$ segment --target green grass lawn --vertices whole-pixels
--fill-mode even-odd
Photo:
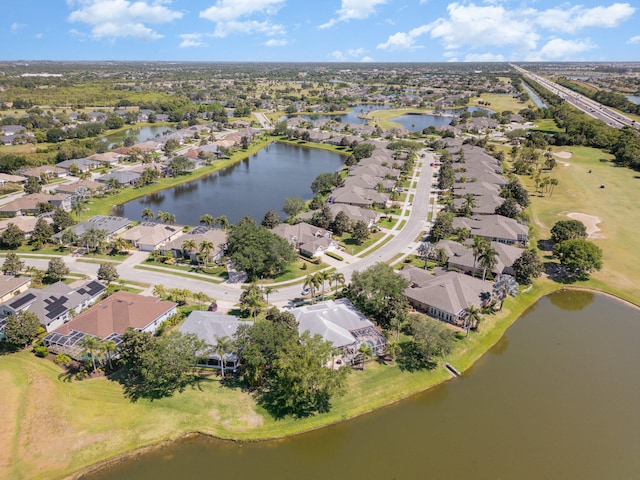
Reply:
[[[496,112],[510,111],[515,113],[529,106],[535,107],[534,103],[531,101],[527,103],[520,102],[519,100],[508,94],[493,94],[483,93],[480,98],[476,97],[469,102],[469,106],[477,106],[486,107]],[[484,102],[484,104],[480,105],[480,101]]]
[[[537,131],[548,133],[562,132],[564,130],[557,126],[557,125],[553,119],[540,119],[535,121],[536,128],[531,129]]]
[[[344,248],[346,253],[352,255],[357,255],[364,250],[372,245],[385,235],[383,232],[377,232],[370,235],[369,239],[365,240],[363,243],[358,245],[351,237],[350,233],[346,233],[341,237],[335,237],[340,239],[339,243]]]
[[[550,228],[559,220],[566,220],[568,212],[576,212],[599,217],[601,222],[598,226],[601,231],[591,240],[602,248],[604,253],[604,265],[602,270],[593,274],[591,280],[577,283],[578,285],[603,290],[626,299],[636,304],[640,303],[640,237],[637,232],[640,221],[640,210],[637,205],[640,176],[630,169],[617,167],[611,162],[601,160],[610,160],[612,156],[595,149],[586,147],[554,148],[569,151],[574,155],[569,159],[558,159],[558,165],[550,175],[560,181],[552,195],[532,196],[532,204],[530,210],[534,239],[550,239]],[[533,190],[532,179],[522,178],[528,187]],[[603,183],[607,188],[600,188]]]

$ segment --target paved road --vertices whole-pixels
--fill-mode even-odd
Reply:
[[[625,126],[631,126],[636,128],[640,128],[640,124],[634,120],[623,115],[616,111],[574,91],[564,87],[543,77],[534,74],[522,68],[515,65],[510,65],[518,72],[536,82],[548,90],[562,98],[570,104],[586,113],[592,117],[602,121],[615,128],[621,128]]]
[[[346,254],[344,263],[331,260],[330,264],[345,276],[345,281],[348,282],[355,271],[361,271],[379,262],[390,260],[400,253],[405,256],[413,252],[418,245],[416,241],[422,232],[427,230],[427,218],[430,207],[429,201],[433,178],[433,168],[429,165],[435,161],[432,152],[424,152],[424,157],[420,159],[421,166],[416,169],[412,183],[417,182],[416,188],[409,189],[401,218],[407,221],[401,230],[393,229],[389,233],[393,238],[370,254],[359,258]],[[117,269],[121,279],[154,285],[161,284],[168,288],[184,288],[196,292],[203,292],[217,300],[221,311],[228,311],[238,302],[242,289],[240,284],[214,284],[205,280],[198,279],[199,274],[191,274],[193,277],[187,278],[167,273],[139,269],[135,267],[147,258],[148,252],[134,252],[126,260],[118,264]],[[269,299],[270,303],[279,306],[289,305],[292,300],[299,297],[302,289],[302,279],[294,286],[273,286],[278,290],[271,294]],[[72,272],[84,274],[95,278],[99,264],[86,262],[80,257],[65,256],[63,259]],[[48,258],[23,258],[28,265],[41,269],[47,269]],[[414,195],[412,205],[407,202],[412,193]],[[144,293],[151,294],[152,286],[146,289]]]

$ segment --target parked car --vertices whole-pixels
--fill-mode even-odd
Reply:
[[[309,295],[311,292],[310,288],[307,287],[302,290],[301,295],[304,296]]]

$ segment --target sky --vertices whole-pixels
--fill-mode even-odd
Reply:
[[[16,0],[4,7],[0,22],[1,60],[82,60],[356,62],[593,61],[640,61],[640,2],[533,0],[463,0],[451,2],[444,0]]]

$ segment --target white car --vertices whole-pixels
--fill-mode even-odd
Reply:
[[[311,292],[310,288],[307,287],[302,290],[301,295],[304,296],[309,295]]]

